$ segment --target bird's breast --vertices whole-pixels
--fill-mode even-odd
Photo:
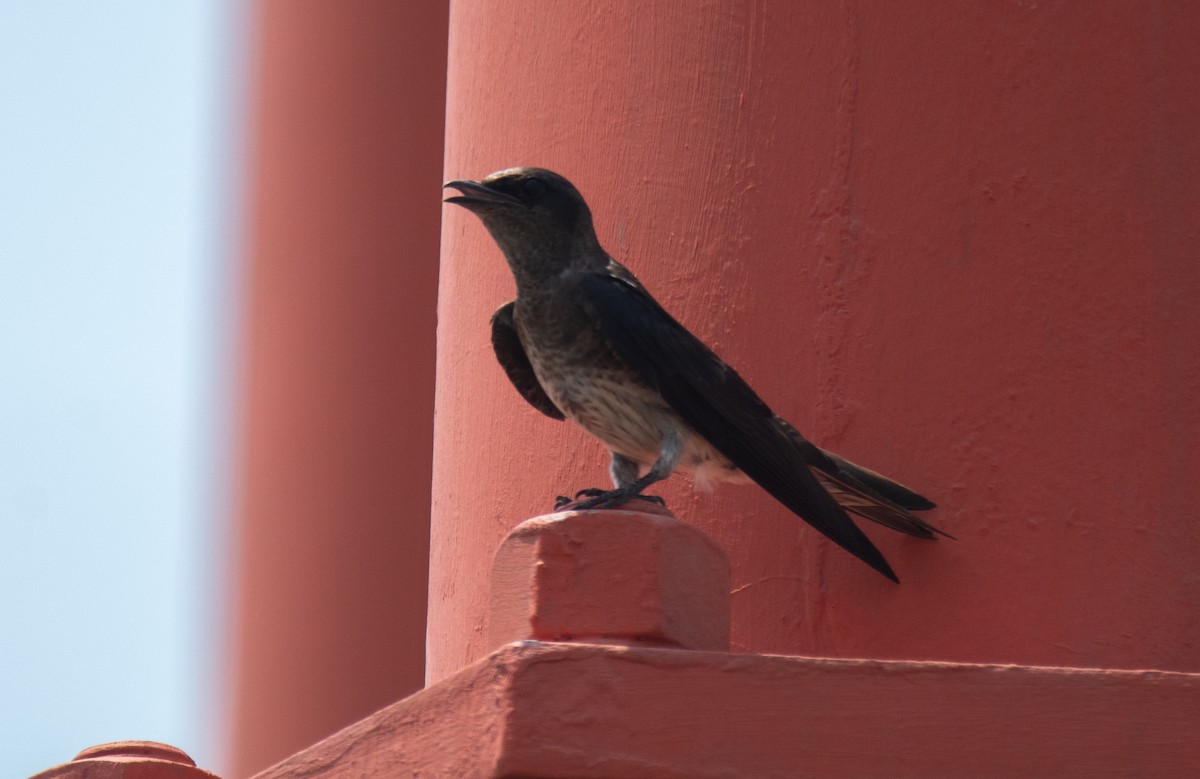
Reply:
[[[533,298],[518,297],[515,322],[519,337],[540,384],[559,410],[614,451],[647,467],[658,459],[663,439],[672,430],[683,444],[678,469],[692,473],[698,486],[707,487],[718,482],[743,482],[747,478],[676,413],[658,391],[649,386],[617,356],[579,307],[562,303],[570,296],[543,295]]]
[[[603,348],[595,344],[576,344],[574,349],[543,350],[527,345],[526,349],[538,379],[555,405],[574,421],[613,450],[640,462],[653,461],[666,430],[678,425],[675,414],[659,395],[648,387]]]
[[[698,487],[709,489],[717,483],[741,483],[747,480],[743,474],[690,427],[669,405],[659,393],[644,383],[597,337],[593,340],[588,333],[570,347],[543,348],[532,339],[524,345],[536,375],[550,398],[563,413],[612,450],[647,467],[657,460],[667,431],[673,431],[681,442],[681,456],[676,469],[691,473]]]

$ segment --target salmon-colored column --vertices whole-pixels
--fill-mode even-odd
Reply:
[[[1188,4],[1109,4],[1080,9],[1061,3],[930,4],[918,12],[883,0],[834,4],[721,3],[704,7],[608,1],[588,4],[499,1],[453,5],[450,32],[446,178],[476,178],[512,164],[549,166],[570,178],[590,201],[602,244],[641,278],[667,308],[734,365],[772,407],[818,443],[914,487],[941,504],[930,518],[959,539],[929,543],[866,527],[904,582],[895,587],[828,543],[754,487],[724,487],[715,495],[694,494],[682,476],[661,490],[678,518],[695,523],[730,552],[733,566],[732,646],[754,652],[1133,668],[1200,670],[1200,583],[1194,564],[1200,553],[1200,403],[1200,265],[1193,256],[1200,203],[1200,12]],[[607,483],[603,448],[578,430],[540,415],[512,390],[489,350],[488,317],[515,291],[507,267],[479,221],[462,209],[447,210],[442,243],[428,678],[439,679],[485,653],[489,560],[513,524],[548,510],[555,495]]]
[[[260,3],[253,75],[248,248],[240,473],[241,496],[232,657],[231,777],[245,776],[421,687],[423,671],[440,176],[443,135],[446,7],[438,3],[397,3],[381,0],[330,3],[306,1]]]

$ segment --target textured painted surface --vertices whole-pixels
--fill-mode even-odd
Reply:
[[[34,775],[31,779],[221,779],[215,775],[197,767],[191,757],[177,748],[157,742],[139,741],[125,741],[97,745],[81,751],[73,760]]]
[[[436,282],[446,9],[438,4],[398,4],[382,0],[332,4],[308,1],[260,3],[251,175],[252,181],[245,355],[240,550],[232,656],[231,776],[245,776],[420,687],[423,679]]]
[[[725,651],[729,649],[730,621],[729,555],[692,526],[673,518],[659,505],[637,500],[638,509],[557,513],[527,520],[512,531],[497,551],[492,568],[487,633],[489,650],[520,640],[577,640]],[[655,513],[641,512],[641,504]]]
[[[438,778],[552,777],[559,779],[792,779],[799,777],[1077,777],[1194,776],[1200,769],[1200,741],[1195,740],[1200,674],[794,658],[591,645],[527,643],[511,645],[424,691],[390,707],[263,772],[256,779],[416,776]]]
[[[1200,267],[1194,256],[1200,200],[1200,6],[1173,4],[941,3],[919,10],[881,1],[834,4],[717,3],[684,12],[671,4],[513,2],[454,4],[450,38],[446,178],[473,178],[517,163],[552,167],[572,179],[591,202],[602,242],[681,320],[736,366],[767,401],[818,443],[907,483],[942,504],[930,518],[958,536],[958,542],[924,543],[867,527],[904,582],[893,587],[830,545],[752,486],[696,496],[682,477],[661,490],[676,514],[716,539],[733,557],[733,644],[739,650],[796,654],[1200,670],[1200,522],[1200,403]],[[488,561],[513,524],[548,510],[555,494],[607,483],[603,450],[580,431],[544,418],[516,396],[489,351],[487,317],[514,293],[508,270],[483,228],[467,212],[446,211],[442,240],[428,678],[439,679],[483,655]]]
[[[494,765],[500,751],[505,717],[511,703],[505,698],[506,680],[511,673],[505,663],[482,662],[467,671],[403,699],[297,753],[256,775],[254,779],[331,779],[337,777],[352,779],[423,777],[476,779],[487,775],[487,766]]]

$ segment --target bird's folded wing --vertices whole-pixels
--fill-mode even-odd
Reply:
[[[495,312],[491,320],[491,338],[494,351],[499,363],[518,392],[535,408],[547,416],[557,420],[564,420],[565,416],[555,405],[539,382],[515,328],[513,317],[514,301],[510,301]]]
[[[829,538],[893,581],[897,578],[881,554],[819,483],[809,468],[826,455],[804,439],[794,440],[776,424],[777,418],[741,377],[659,306],[623,267],[613,262],[609,274],[588,274],[579,280],[582,306],[611,349],[649,386],[657,390],[686,423],[766,491]]]

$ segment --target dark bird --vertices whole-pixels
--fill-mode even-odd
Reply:
[[[517,297],[499,308],[491,318],[492,342],[498,360],[519,393],[538,410],[556,420],[571,419],[604,443],[611,453],[612,490],[582,490],[574,509],[619,506],[678,469],[691,473],[698,486],[753,481],[827,537],[893,581],[899,581],[883,556],[847,515],[848,511],[914,537],[929,539],[948,535],[911,513],[935,505],[902,485],[814,446],[783,419],[774,414],[738,374],[664,310],[633,275],[600,247],[588,206],[574,186],[558,174],[539,168],[514,168],[493,173],[481,181],[452,181],[444,186],[460,192],[444,201],[463,206],[479,217],[504,254],[516,281]]]

